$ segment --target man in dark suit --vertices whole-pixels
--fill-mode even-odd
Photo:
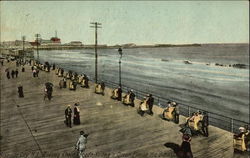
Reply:
[[[203,112],[202,128],[202,130],[204,134],[204,136],[208,137],[209,133],[208,135],[208,124],[209,126],[208,114],[205,112]]]
[[[118,87],[118,92],[117,90],[118,96],[117,100],[120,101],[122,100],[122,91],[121,87]]]
[[[134,107],[135,93],[134,95],[132,88],[130,91],[130,94],[131,106]]]
[[[65,120],[66,118],[65,123],[66,125],[71,128],[72,126],[71,125],[72,111],[70,107],[70,106],[69,104],[65,111]]]
[[[103,81],[99,84],[101,84],[101,88],[103,92],[102,95],[104,95],[105,85],[105,83]]]
[[[154,102],[154,98],[153,98],[152,94],[148,94],[149,100],[148,99],[149,113],[151,115],[153,115],[153,111],[152,110]]]
[[[19,96],[20,98],[24,97],[23,90],[23,85],[22,87],[19,83],[18,90]]]
[[[51,85],[46,87],[47,89],[47,95],[49,100],[51,100],[52,96],[53,88]]]

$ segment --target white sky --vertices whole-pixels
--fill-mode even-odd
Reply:
[[[77,1],[73,2],[67,1],[26,1],[22,2],[14,1],[9,2],[5,1],[0,1],[1,9],[1,41],[21,39],[22,34],[26,36],[28,41],[34,40],[35,33],[40,33],[43,39],[48,39],[54,35],[56,30],[63,43],[78,40],[82,41],[85,44],[94,44],[94,31],[90,26],[89,22],[97,21],[102,23],[102,27],[99,31],[98,38],[100,44],[109,44],[107,45],[128,43],[145,44],[168,43],[174,44],[189,43],[249,43],[249,1],[243,1],[179,1],[175,2],[171,1],[140,1],[100,1],[96,2],[92,1]]]

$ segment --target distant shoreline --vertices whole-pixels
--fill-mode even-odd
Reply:
[[[136,45],[132,43],[130,44],[112,45],[98,45],[97,48],[100,49],[117,49],[121,47],[122,48],[126,49],[141,48],[160,48],[183,47],[196,47],[209,46],[213,46],[236,45],[234,46],[241,45],[249,45],[249,43],[214,43],[196,44],[198,43],[190,44],[164,44],[140,45]],[[95,47],[95,45],[67,45],[61,44],[63,45],[42,45],[38,46],[38,49],[41,50],[66,50],[83,49],[94,49]],[[17,47],[1,48],[2,49],[22,49],[22,46],[15,46]],[[33,47],[26,47],[27,50],[37,50],[37,47],[35,46],[31,46]]]
[[[135,48],[155,48],[178,47],[195,47],[208,46],[212,46],[216,45],[220,46],[227,45],[250,45],[247,43],[212,43],[208,43],[206,44],[163,44],[145,45],[131,45],[133,44],[115,45],[111,46],[107,45],[98,45],[97,48],[102,49],[108,49],[112,48],[117,49],[121,47],[122,48],[130,49]],[[51,46],[39,46],[41,47],[38,49],[45,50],[49,50],[71,49],[94,49],[95,47],[95,45],[86,45],[78,46],[60,45],[53,45]],[[40,48],[42,47],[44,47],[45,48]],[[35,47],[34,49],[36,49]]]

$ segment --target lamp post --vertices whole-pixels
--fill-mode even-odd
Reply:
[[[34,35],[36,36],[36,40],[37,48],[37,59],[39,62],[39,52],[38,47],[39,43],[38,39],[39,40],[40,37],[41,39],[41,35],[39,34]]]
[[[121,84],[121,64],[122,52],[122,48],[119,48],[118,51],[120,56],[119,61],[119,83],[120,89],[122,87]]]

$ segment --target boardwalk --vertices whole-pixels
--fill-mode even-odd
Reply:
[[[120,102],[116,101],[110,99],[110,90],[106,89],[105,96],[98,95],[93,93],[93,85],[91,84],[89,89],[85,89],[78,87],[77,91],[70,91],[67,89],[59,89],[58,83],[60,78],[57,77],[53,71],[49,73],[44,72],[40,72],[39,78],[33,78],[30,67],[25,65],[26,71],[21,73],[19,67],[19,78],[7,79],[4,71],[7,67],[14,68],[14,64],[6,63],[4,67],[1,67],[1,73],[0,77],[1,85],[1,144],[0,148],[3,158],[12,157],[19,154],[17,157],[27,157],[31,158],[40,157],[76,157],[75,153],[74,146],[79,135],[79,131],[83,130],[89,134],[86,152],[88,157],[147,157],[151,158],[156,157],[176,157],[173,151],[163,145],[167,142],[172,142],[177,144],[181,144],[181,133],[179,131],[180,127],[173,123],[161,120],[158,115],[163,110],[158,108],[154,108],[155,116],[148,116],[140,117],[136,112],[135,108],[123,106]],[[232,140],[232,134],[214,127],[210,127],[210,136],[206,138],[202,136],[192,137],[191,146],[195,158],[221,158],[244,157],[240,155],[233,155]],[[80,102],[81,116],[81,125],[68,128],[64,125],[64,111],[68,103],[72,105],[76,102]],[[44,83],[49,81],[55,84],[54,89],[52,101],[43,100],[43,93]],[[17,87],[19,83],[23,85],[24,89],[24,98],[18,98]],[[180,123],[184,123],[184,118],[181,117]]]

